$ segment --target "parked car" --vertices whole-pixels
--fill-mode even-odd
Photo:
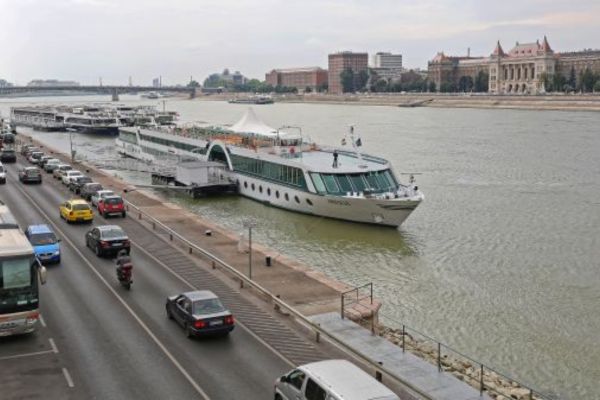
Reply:
[[[61,176],[61,180],[64,185],[68,185],[74,178],[81,176],[83,176],[83,173],[77,170],[72,169],[67,171]]]
[[[113,215],[119,215],[126,218],[126,213],[125,206],[123,200],[121,196],[115,195],[110,196],[105,196],[99,200],[97,206],[99,214],[106,218],[107,217]]]
[[[32,146],[30,147],[28,147],[23,155],[24,155],[24,157],[28,159],[31,154],[31,153],[36,152],[41,152],[41,151],[38,147]]]
[[[9,132],[5,132],[4,134],[3,132],[1,139],[3,144],[14,144],[15,142],[15,135]]]
[[[82,186],[79,195],[87,201],[90,201],[92,196],[96,194],[99,191],[103,190],[103,188],[101,184],[94,182],[90,182],[92,183],[86,183]]]
[[[274,388],[276,400],[309,400],[316,399],[339,400],[347,399],[366,400],[400,400],[400,398],[389,389],[357,366],[346,360],[325,360],[299,366],[277,380]]]
[[[16,155],[15,151],[12,149],[3,149],[1,153],[0,154],[0,162],[7,163],[15,163],[17,158]]]
[[[25,233],[34,249],[36,257],[40,260],[41,263],[60,263],[61,257],[59,240],[47,224],[40,224],[38,225],[30,225],[27,229]]]
[[[73,169],[71,165],[65,164],[59,164],[53,171],[53,177],[56,179],[62,180],[62,177],[64,173]]]
[[[88,203],[83,200],[79,199],[72,199],[62,203],[61,203],[59,208],[60,212],[60,217],[66,220],[68,223],[73,222],[87,222],[91,223],[93,220],[93,213]]]
[[[230,311],[226,309],[217,296],[212,292],[208,290],[199,290],[168,297],[166,303],[166,313],[168,318],[174,320],[183,327],[188,338],[203,335],[228,335],[235,327],[234,317]]]
[[[18,172],[19,180],[23,183],[42,183],[42,178],[41,171],[36,167],[21,167]]]
[[[25,144],[21,146],[21,155],[25,156],[28,151],[33,148],[36,149],[37,149],[34,145],[30,144]]]
[[[43,155],[38,161],[37,165],[41,168],[43,169],[47,161],[48,161],[54,158],[53,157],[48,155]]]
[[[6,171],[2,163],[0,161],[0,184],[5,184],[6,182]]]
[[[54,158],[51,159],[47,160],[43,167],[43,168],[46,172],[51,173],[60,165],[63,163],[58,159]]]
[[[87,176],[84,175],[73,178],[68,184],[68,186],[69,190],[70,190],[76,194],[80,194],[80,192],[82,185],[92,182],[92,179]]]
[[[29,153],[27,158],[30,163],[33,164],[37,165],[42,156],[44,156],[44,153],[40,151],[35,151]]]
[[[124,249],[129,255],[130,249],[130,242],[128,237],[121,227],[114,225],[103,225],[94,228],[87,232],[85,238],[86,242],[86,246],[93,250],[98,257],[101,257],[108,254],[113,255]]]
[[[103,198],[103,197],[116,195],[115,194],[112,190],[100,190],[91,196],[91,200],[92,206],[98,207],[98,202]]]

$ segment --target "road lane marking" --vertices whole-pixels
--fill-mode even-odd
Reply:
[[[175,357],[157,337],[152,332],[139,316],[115,290],[97,270],[93,265],[83,254],[69,237],[65,233],[33,199],[24,189],[17,185],[14,185],[29,201],[38,211],[55,229],[61,236],[63,240],[69,244],[74,252],[78,254],[85,264],[98,278],[123,306],[172,363],[180,372],[192,386],[201,397],[206,400],[210,400],[210,398],[198,384],[194,380],[191,376]]]
[[[130,242],[145,254],[152,259],[179,280],[191,289],[198,290],[198,288],[190,283],[184,278],[159,259],[150,253],[138,243],[130,239]],[[296,364],[294,363],[278,351],[243,323],[236,319],[236,324],[242,328],[259,342],[280,358],[286,363],[292,367],[296,367]]]
[[[58,349],[53,339],[51,338],[48,339],[49,341],[53,352],[57,354],[59,353]]]
[[[46,328],[47,326],[44,319],[42,315],[40,313],[39,318],[40,322],[42,326],[42,327]]]
[[[20,358],[30,357],[35,356],[48,354],[55,353],[54,350],[47,350],[43,351],[29,353],[17,354],[16,355],[0,357],[0,361],[5,360]]]
[[[74,386],[74,383],[70,374],[68,370],[66,370],[68,369],[63,367],[62,370],[64,376],[67,382],[67,385],[71,388],[75,387]]]

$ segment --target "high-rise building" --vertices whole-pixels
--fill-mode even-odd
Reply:
[[[349,69],[354,73],[355,83],[361,71],[368,71],[368,53],[356,53],[348,51],[334,53],[328,55],[329,75],[328,81],[329,83],[329,93],[335,94],[339,94],[343,93],[343,88],[340,75],[345,69]]]
[[[395,69],[402,70],[402,54],[393,54],[389,52],[379,52],[374,55],[373,60],[373,68],[380,68]]]
[[[308,67],[306,68],[274,69],[266,74],[265,77],[266,83],[275,86],[295,87],[300,91],[305,90],[307,87],[314,91],[317,90],[328,82],[328,71],[318,67]]]

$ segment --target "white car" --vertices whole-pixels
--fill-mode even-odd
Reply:
[[[65,172],[65,173],[62,177],[62,183],[66,185],[67,185],[76,177],[83,176],[83,173],[77,170],[70,170]]]
[[[111,190],[100,190],[95,193],[95,194],[91,196],[91,200],[92,206],[96,207],[98,206],[98,202],[105,197],[109,196],[113,196],[116,194]]]

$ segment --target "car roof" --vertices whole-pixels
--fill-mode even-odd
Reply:
[[[310,375],[329,390],[337,394],[339,398],[346,400],[389,399],[399,399],[393,392],[354,364],[346,360],[327,360],[306,364],[297,368],[302,370]]]
[[[31,166],[27,166],[22,169],[27,170],[38,170],[38,168],[36,167]]]
[[[105,201],[107,199],[116,199],[114,198],[122,199],[122,197],[118,195],[111,195],[107,196],[104,196]]]
[[[99,191],[96,193],[101,194],[105,194],[109,192],[115,193],[113,192],[115,191],[108,189],[104,189]]]
[[[32,225],[28,226],[27,230],[32,234],[49,233],[53,233],[53,232],[49,227],[48,225],[44,224],[35,224],[37,225]]]
[[[70,170],[66,172],[68,173],[66,174],[71,174],[78,173],[82,175],[84,174],[81,171],[77,170]]]
[[[85,200],[81,199],[71,199],[67,201],[71,203],[72,204],[88,204]]]
[[[97,182],[87,182],[89,183],[85,183],[84,186],[85,187],[90,187],[92,185],[100,185],[101,187],[101,184]]]
[[[183,293],[183,295],[187,297],[191,300],[193,301],[211,299],[217,298],[218,300],[218,296],[213,293],[212,291],[208,290],[201,290],[197,291],[192,291]]]
[[[96,227],[97,228],[101,231],[105,231],[115,229],[124,230],[118,225],[101,225]]]

